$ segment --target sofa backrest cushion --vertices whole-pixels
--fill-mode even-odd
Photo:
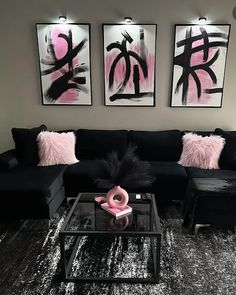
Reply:
[[[36,140],[38,135],[41,131],[46,131],[47,129],[46,125],[41,125],[41,126],[34,128],[30,129],[24,128],[12,128],[12,133],[15,144],[16,151],[16,155],[20,165],[27,165],[34,166],[38,164],[39,163],[38,148]]]
[[[154,161],[178,161],[180,157],[182,150],[182,135],[181,131],[177,130],[159,131],[136,131],[132,130],[129,134],[129,139],[130,143],[137,145],[137,154],[141,160]]]
[[[182,131],[183,135],[187,134],[188,133],[195,133],[193,134],[204,136],[202,137],[213,135],[214,131],[193,131],[186,130]]]
[[[117,151],[120,157],[122,157],[127,147],[128,135],[128,130],[99,130],[79,129],[76,132],[77,141],[76,139],[76,155],[77,159],[99,159],[106,158],[108,153],[113,151]]]
[[[223,169],[236,170],[236,131],[225,131],[219,128],[217,128],[216,130],[215,128],[214,134],[222,136],[225,140],[225,145],[220,157],[219,164],[220,168]]]

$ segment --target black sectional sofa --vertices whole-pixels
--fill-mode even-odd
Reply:
[[[138,147],[136,151],[141,161],[149,161],[151,174],[155,176],[156,180],[150,188],[143,188],[137,183],[135,188],[131,189],[137,192],[143,192],[148,191],[156,194],[158,200],[179,200],[184,199],[187,185],[190,177],[224,177],[236,179],[236,170],[207,170],[195,168],[185,168],[177,163],[180,157],[182,150],[182,139],[183,133],[179,130],[157,131],[97,130],[92,130],[84,129],[74,130],[77,139],[76,142],[75,153],[80,162],[69,166],[65,165],[59,165],[44,167],[37,166],[38,161],[37,156],[37,145],[36,141],[37,135],[41,130],[45,130],[46,126],[42,125],[41,127],[30,129],[13,129],[13,136],[16,143],[16,149],[5,152],[0,155],[0,193],[1,199],[0,214],[1,218],[51,218],[62,202],[66,200],[66,197],[76,197],[79,192],[101,191],[94,182],[98,160],[106,157],[109,152],[116,151],[122,156],[130,143],[134,144]],[[27,159],[28,155],[33,156],[34,161]],[[209,132],[202,132],[201,135],[209,135]],[[20,140],[15,138],[20,134]],[[125,188],[130,192],[130,188]]]

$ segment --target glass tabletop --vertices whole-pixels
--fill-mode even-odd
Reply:
[[[61,229],[61,232],[65,231],[69,233],[80,232],[88,233],[95,232],[111,232],[153,233],[160,233],[160,222],[156,206],[154,194],[151,198],[146,200],[136,200],[136,194],[134,193],[129,194],[129,201],[128,205],[132,208],[132,213],[117,219],[112,215],[103,209],[93,200],[97,196],[107,196],[103,193],[80,193],[76,199]]]

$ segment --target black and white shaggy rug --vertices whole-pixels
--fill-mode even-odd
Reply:
[[[68,211],[62,208],[49,223],[42,220],[28,220],[17,223],[0,225],[0,295],[7,295],[49,295],[71,294],[102,295],[139,294],[188,295],[192,294],[197,295],[219,294],[226,295],[236,294],[236,238],[235,229],[201,228],[196,236],[190,235],[182,226],[182,221],[179,214],[162,214],[161,224],[162,228],[161,269],[159,284],[111,284],[93,283],[87,284],[65,283],[60,281],[60,250],[58,233]],[[98,240],[82,238],[73,267],[74,274],[89,274],[94,275],[98,274],[108,275],[112,274],[129,276],[134,273],[148,275],[148,268],[144,261],[149,259],[148,241],[141,239],[124,239],[118,238],[107,240]],[[179,208],[173,209],[178,213]]]

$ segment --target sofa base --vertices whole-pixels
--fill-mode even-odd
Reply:
[[[64,187],[62,186],[57,192],[52,199],[49,204],[37,203],[32,203],[32,201],[19,199],[13,199],[5,201],[1,206],[0,211],[0,219],[5,219],[3,220],[10,219],[51,219],[64,200],[66,200]]]
[[[185,228],[194,229],[196,224],[206,224],[228,226],[236,225],[236,180],[231,179],[231,180],[216,178],[192,178],[189,184],[186,196],[184,203],[184,220],[183,224]]]

